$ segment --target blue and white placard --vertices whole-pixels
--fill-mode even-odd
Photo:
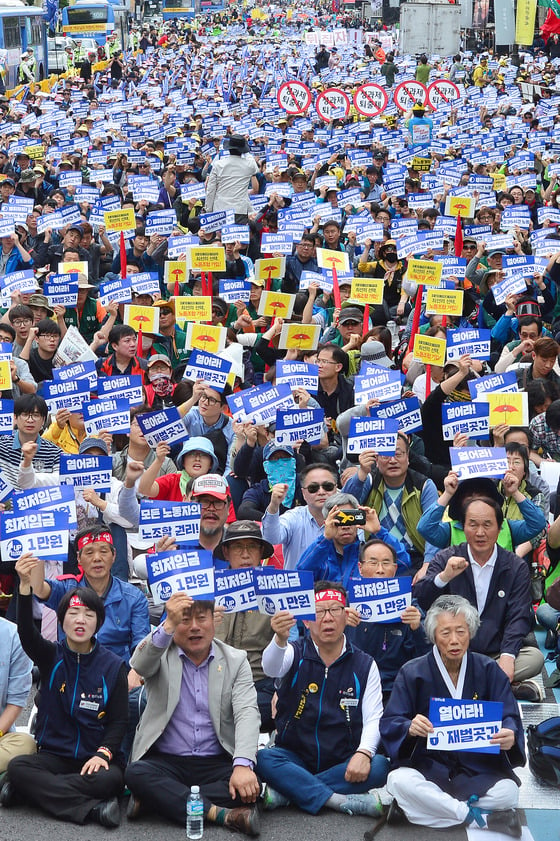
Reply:
[[[503,478],[508,468],[505,448],[468,447],[462,448],[456,448],[450,447],[450,455],[452,470],[457,473],[460,481],[473,477]]]
[[[13,411],[14,407],[14,400],[6,400],[2,399],[0,402],[0,435],[8,435],[13,433],[14,427],[14,415]]]
[[[90,400],[90,388],[88,380],[84,378],[75,380],[55,380],[43,382],[41,390],[50,412],[54,414],[60,409],[67,409],[72,412],[81,412],[84,404]]]
[[[201,229],[208,233],[218,231],[228,225],[234,224],[235,211],[232,208],[227,210],[222,210],[199,215]]]
[[[109,492],[111,487],[112,467],[112,457],[95,455],[75,455],[62,453],[60,457],[60,483],[69,484],[82,489],[90,487],[99,492]]]
[[[250,280],[239,278],[228,278],[219,280],[219,297],[229,304],[234,304],[238,301],[249,302],[251,289],[251,284]]]
[[[389,419],[393,419],[398,421],[399,431],[409,434],[418,431],[422,429],[422,420],[419,399],[415,396],[392,403],[387,403],[377,406],[372,406],[369,411],[372,418]]]
[[[315,620],[315,603],[313,573],[309,571],[289,571],[265,568],[259,568],[254,571],[255,590],[260,613],[271,616],[280,611],[287,611],[297,618]]]
[[[491,745],[490,741],[502,727],[503,709],[503,702],[430,698],[429,719],[435,730],[428,736],[427,745],[428,750],[463,751],[486,753],[500,753],[499,744]]]
[[[194,349],[191,353],[184,372],[183,379],[192,380],[192,381],[203,380],[206,385],[219,392],[223,392],[227,382],[232,366],[232,362],[212,353],[198,349]]]
[[[275,421],[277,410],[297,408],[293,398],[290,386],[286,383],[274,386],[266,384],[244,391],[241,394],[247,421],[251,420],[258,425],[265,424]]]
[[[398,421],[394,419],[366,418],[353,417],[350,421],[347,450],[348,454],[358,454],[366,450],[373,450],[380,455],[385,456],[395,455],[397,436],[399,429]]]
[[[194,543],[199,540],[201,507],[198,502],[178,502],[142,499],[140,506],[140,516],[139,535],[142,540],[157,540],[165,536],[173,536],[178,543]]]
[[[411,605],[412,577],[405,576],[400,578],[358,579],[351,579],[349,583],[349,605],[358,611],[362,621],[373,623],[393,623],[401,621],[401,615],[404,610]]]
[[[49,305],[52,307],[60,305],[69,308],[73,308],[77,306],[78,286],[78,273],[66,273],[62,274],[51,275],[43,284],[43,293],[47,298]]]
[[[377,399],[381,402],[398,400],[401,396],[401,390],[402,386],[401,375],[399,371],[390,370],[379,366],[369,365],[363,363],[360,370],[360,374],[355,377],[355,390],[356,404],[359,405],[366,403],[369,399]]]
[[[94,436],[105,430],[113,434],[128,434],[130,430],[130,405],[127,399],[103,397],[83,404],[84,424],[88,436]]]
[[[318,390],[318,381],[319,369],[317,365],[300,361],[291,361],[279,360],[276,364],[276,384],[288,383],[292,389],[297,388],[303,388],[311,394],[316,394]]]
[[[254,568],[241,568],[239,569],[224,569],[215,571],[215,603],[222,607],[226,613],[233,613],[259,609],[255,591],[254,574]]]
[[[20,514],[27,514],[31,509],[36,510],[65,512],[68,516],[68,529],[78,529],[74,488],[69,485],[59,485],[35,488],[27,490],[14,492],[12,497],[13,511]]]
[[[95,391],[98,383],[97,372],[94,360],[84,360],[86,361],[77,362],[57,368],[53,368],[53,380],[65,382],[75,380],[85,379],[91,391]]]
[[[323,408],[312,409],[281,410],[277,411],[275,438],[276,443],[282,445],[292,445],[297,442],[305,441],[312,446],[320,444],[324,434],[324,412]]]
[[[206,550],[193,549],[184,551],[173,551],[146,555],[148,578],[153,598],[155,603],[164,603],[175,593],[183,593],[190,596],[196,600],[210,600],[214,598],[214,573],[212,553]]]
[[[0,550],[4,561],[16,561],[24,552],[32,552],[42,560],[57,561],[66,561],[68,554],[68,513],[38,510],[24,514],[13,512],[4,512],[0,521]]]
[[[107,307],[112,300],[121,303],[130,303],[132,300],[132,289],[130,276],[127,278],[117,278],[100,283],[99,288],[99,300],[102,306]]]
[[[527,285],[523,274],[514,274],[505,278],[491,287],[491,290],[494,297],[496,306],[503,305],[509,295],[519,294],[527,291]]]
[[[123,374],[115,376],[98,378],[98,394],[99,398],[106,397],[110,397],[114,399],[123,399],[127,401],[130,407],[143,404],[142,383],[142,379],[140,375],[129,375]]]
[[[150,446],[155,448],[160,441],[164,441],[169,444],[186,439],[188,437],[188,433],[177,408],[173,406],[156,412],[135,416],[146,440]]]
[[[442,404],[442,424],[443,440],[452,441],[456,433],[467,434],[470,438],[479,439],[488,439],[490,434],[489,419],[489,405],[482,402],[475,402]]]
[[[503,373],[494,373],[468,382],[469,391],[472,399],[474,400],[482,394],[495,391],[506,392],[519,392],[515,370]]]
[[[469,355],[474,359],[480,359],[485,360],[489,359],[490,353],[491,330],[482,330],[467,328],[469,329],[447,330],[447,361],[458,360],[462,355]]]

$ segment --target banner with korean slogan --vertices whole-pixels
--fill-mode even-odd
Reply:
[[[505,448],[468,447],[462,448],[450,447],[450,455],[452,470],[457,473],[460,481],[473,477],[503,478],[508,468]]]
[[[58,485],[56,486],[49,486],[14,492],[12,498],[13,512],[20,514],[26,514],[31,510],[53,511],[66,513],[68,517],[68,529],[78,529],[74,487],[67,485]]]
[[[19,270],[5,275],[0,280],[0,301],[10,305],[10,298],[13,293],[17,291],[24,293],[31,293],[35,292],[37,288],[34,272],[31,268],[27,270]]]
[[[446,340],[442,338],[432,337],[417,333],[414,338],[413,359],[417,361],[432,365],[440,366],[444,366],[446,353]]]
[[[267,258],[257,259],[255,262],[255,280],[260,281],[268,281],[274,279],[279,279],[283,277],[285,273],[286,260],[286,256],[278,256],[273,258]]]
[[[314,324],[301,324],[295,323],[289,324],[283,323],[278,346],[280,349],[313,350],[317,348],[319,341],[321,329],[320,325]]]
[[[188,271],[186,261],[182,260],[166,260],[164,264],[164,282],[168,285],[175,286],[175,284],[184,284],[188,279]]]
[[[227,278],[219,280],[219,297],[229,304],[235,304],[238,300],[248,304],[251,290],[251,281],[241,278]]]
[[[383,301],[384,279],[362,278],[352,278],[350,300],[363,304],[381,305]]]
[[[387,403],[377,406],[371,406],[370,411],[370,417],[384,419],[391,418],[398,421],[399,431],[409,434],[418,431],[422,429],[422,421],[420,405],[419,401],[417,397],[411,397],[391,403]]]
[[[476,198],[473,196],[458,196],[448,195],[446,199],[445,208],[445,216],[460,216],[463,218],[470,218],[474,217],[476,206]]]
[[[140,518],[139,533],[142,540],[157,540],[165,536],[173,536],[177,543],[196,543],[199,538],[201,506],[196,502],[177,502],[141,499],[140,508]]]
[[[452,442],[456,433],[465,434],[474,439],[488,439],[490,434],[489,415],[488,406],[482,402],[472,402],[468,403],[454,403],[442,405],[442,425],[443,439]]]
[[[153,297],[160,292],[159,280],[157,272],[138,272],[127,276],[130,281],[132,290],[139,295],[149,294]]]
[[[59,305],[70,308],[75,307],[77,303],[78,287],[78,277],[77,273],[51,275],[43,284],[43,293],[47,298],[50,307],[54,307]]]
[[[412,580],[410,576],[400,578],[364,579],[351,579],[349,583],[349,605],[358,612],[362,621],[373,623],[392,623],[399,622],[402,612],[411,605],[412,595]]]
[[[287,319],[291,317],[295,300],[295,295],[273,291],[263,291],[259,302],[258,315],[266,316],[274,318],[279,317]]]
[[[50,412],[54,414],[61,409],[67,409],[71,412],[81,412],[84,403],[90,401],[90,386],[87,378],[73,380],[62,380],[44,381],[41,386],[40,391],[46,402]]]
[[[315,620],[315,602],[313,573],[309,571],[286,571],[264,568],[256,568],[254,572],[255,591],[260,613],[271,616],[280,611],[286,611],[300,619]]]
[[[358,454],[366,450],[373,450],[381,456],[394,456],[396,448],[397,436],[399,429],[398,421],[393,419],[365,418],[353,417],[350,421],[347,450],[348,454]]]
[[[463,308],[463,290],[453,290],[435,289],[431,288],[427,290],[426,307],[426,314],[436,314],[452,316],[461,316]]]
[[[64,365],[53,369],[53,381],[66,381],[84,379],[88,382],[90,390],[95,391],[98,383],[95,361],[90,359],[68,365]],[[139,375],[138,380],[142,380]]]
[[[291,255],[294,245],[294,237],[293,233],[284,232],[280,233],[263,233],[261,239],[261,248],[264,254],[278,254]]]
[[[235,613],[258,609],[258,603],[256,597],[253,568],[242,569],[216,569],[214,574],[215,584],[215,603],[224,609],[225,613]]]
[[[188,255],[190,268],[206,272],[218,272],[225,271],[225,249],[221,246],[195,246],[190,248]]]
[[[357,406],[364,404],[369,400],[375,398],[382,402],[399,399],[401,395],[402,385],[401,375],[399,371],[395,371],[378,366],[362,364],[360,374],[355,377],[355,397]]]
[[[125,304],[123,323],[135,329],[137,332],[141,329],[143,333],[158,333],[159,327],[159,308],[155,307],[132,305],[134,304]]]
[[[186,321],[203,322],[211,322],[212,318],[212,301],[211,297],[192,296],[181,296],[173,298],[176,319],[178,323],[182,323]]]
[[[14,512],[4,512],[0,521],[0,551],[4,561],[16,561],[23,553],[31,552],[42,560],[66,562],[68,555],[68,542],[69,520],[67,512],[61,512],[37,510],[22,514]]]
[[[434,261],[412,258],[408,261],[407,274],[407,279],[416,283],[419,285],[438,286],[441,280],[442,270],[442,264]]]
[[[191,322],[186,324],[186,348],[197,349],[208,351],[216,354],[220,353],[224,350],[226,341],[227,331],[224,327],[207,324],[202,324]]]
[[[212,600],[214,596],[214,571],[212,553],[206,550],[194,550],[166,552],[146,555],[148,578],[154,603],[159,604],[166,602],[174,593],[182,593],[187,594],[196,600]]]
[[[60,484],[69,484],[79,488],[92,488],[99,492],[109,492],[111,487],[112,467],[112,456],[86,455],[75,455],[62,453],[60,457]]]
[[[151,413],[137,415],[136,419],[145,438],[150,447],[155,448],[161,440],[169,444],[188,438],[188,433],[177,408],[174,406]]]
[[[12,434],[14,427],[14,413],[13,415],[14,404],[14,400],[6,400],[2,399],[0,402],[0,435]]]
[[[518,0],[516,14],[515,37],[515,43],[521,45],[530,45],[533,43],[537,5],[537,0]]]
[[[497,306],[504,304],[508,296],[523,293],[527,291],[527,286],[525,278],[522,273],[518,273],[509,276],[492,286],[491,289],[495,302]]]
[[[467,329],[447,330],[447,361],[451,361],[459,359],[462,355],[469,355],[474,359],[488,360],[490,355],[491,330],[468,328]]]
[[[286,384],[272,386],[264,384],[242,392],[243,407],[247,416],[246,420],[258,425],[270,423],[275,421],[277,411],[284,409],[297,409],[290,386]]]
[[[510,426],[529,426],[528,396],[527,392],[508,393],[496,392],[490,392],[483,395],[481,399],[487,402],[489,407],[489,423],[491,428],[503,424]]]
[[[317,258],[317,262],[320,268],[329,269],[336,269],[337,272],[344,272],[348,273],[350,271],[348,255],[344,252],[340,252],[327,249],[318,248],[316,251]]]
[[[97,388],[98,398],[109,397],[116,399],[125,399],[128,403],[130,407],[143,404],[142,384],[142,379],[140,375],[129,375],[123,374],[116,376],[99,378]]]
[[[324,434],[324,410],[320,408],[313,409],[309,408],[305,409],[298,408],[294,410],[278,410],[276,417],[276,423],[275,440],[277,444],[286,445],[292,445],[298,442],[306,441],[309,445],[314,446],[320,444]]]
[[[104,430],[114,434],[128,434],[130,430],[130,404],[126,398],[103,397],[83,404],[84,424],[88,436],[95,436]]]
[[[207,385],[217,391],[222,392],[226,386],[232,366],[232,362],[217,355],[196,349],[191,353],[184,372],[183,378],[191,381],[202,380]]]
[[[7,499],[14,491],[14,487],[4,475],[0,471],[0,501]]]
[[[130,303],[132,300],[132,288],[130,278],[117,278],[107,281],[101,282],[99,286],[99,301],[103,307],[107,307],[111,301],[122,303]]]
[[[88,278],[89,268],[87,261],[70,261],[59,263],[59,272],[62,274],[83,274]]]
[[[434,728],[433,733],[429,734],[427,741],[427,749],[434,750],[455,751],[459,750],[484,753],[500,753],[499,744],[491,745],[490,741],[502,727],[503,707],[502,702],[430,698],[429,719]]]
[[[319,370],[318,365],[305,362],[295,361],[278,360],[276,364],[276,384],[288,383],[292,389],[297,388],[303,388],[311,394],[316,394],[318,390],[318,376]]]
[[[5,342],[0,342],[0,391],[7,391],[11,389],[12,385],[11,367],[10,363],[12,359],[12,347],[11,343]]]
[[[469,391],[472,399],[475,400],[485,393],[497,391],[504,392],[518,392],[519,390],[515,371],[500,373],[495,373],[468,382]]]
[[[104,212],[105,227],[108,232],[123,232],[134,231],[136,227],[136,219],[133,207],[128,209],[110,210]]]

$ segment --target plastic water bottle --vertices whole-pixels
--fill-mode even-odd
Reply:
[[[387,321],[387,327],[391,333],[392,339],[392,346],[393,350],[396,348],[399,342],[399,330],[398,326],[394,320]]]
[[[203,838],[203,804],[199,790],[199,786],[193,785],[191,788],[191,792],[187,800],[186,809],[186,837],[192,841]]]

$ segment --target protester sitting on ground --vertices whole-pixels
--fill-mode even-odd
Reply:
[[[32,683],[32,663],[22,648],[15,624],[0,617],[0,649],[4,655],[0,665],[0,745],[0,792],[6,779],[6,771],[9,761],[16,756],[35,754],[37,747],[32,735],[16,731],[16,722],[25,709]]]
[[[36,729],[39,752],[34,756],[14,758],[9,764],[7,781],[0,792],[0,803],[5,808],[19,801],[30,802],[57,818],[82,824],[90,819],[110,828],[120,825],[120,811],[117,798],[123,787],[124,756],[119,748],[127,727],[128,709],[126,667],[123,659],[100,644],[95,635],[104,623],[105,613],[102,599],[90,588],[71,586],[59,602],[57,613],[65,641],[54,643],[44,639],[35,627],[32,616],[33,574],[41,562],[29,551],[17,559],[16,568],[20,581],[18,600],[18,630],[24,649],[40,669],[41,687]]]
[[[147,414],[151,410],[144,404],[130,408],[130,434],[114,434],[113,439],[113,444],[115,451],[113,455],[113,476],[124,482],[128,462],[139,462],[147,469],[152,465],[156,457],[155,451],[147,442],[140,428],[138,421],[138,415]],[[176,472],[176,465],[167,455],[161,464],[156,478]]]
[[[433,651],[402,666],[380,724],[380,733],[392,763],[386,787],[394,798],[387,819],[389,826],[407,822],[440,829],[461,825],[474,828],[484,826],[497,833],[521,838],[521,825],[517,812],[519,781],[512,768],[525,765],[524,733],[520,715],[507,678],[493,660],[468,648],[481,623],[476,608],[466,599],[457,595],[440,595],[426,614],[425,628],[428,639],[434,644]],[[471,699],[500,702],[503,706],[501,726],[489,741],[500,748],[499,753],[429,750],[427,742],[436,736],[430,716],[430,699],[434,698]]]
[[[138,486],[139,495],[153,499],[177,501],[183,501],[187,499],[187,487],[192,479],[217,471],[218,464],[212,443],[204,436],[192,436],[185,442],[176,460],[177,465],[181,471],[161,475],[161,469],[170,452],[170,446],[165,442],[159,442],[155,449],[155,457],[140,479]]]
[[[347,598],[345,588],[336,582],[320,581],[315,584],[315,620],[304,620],[309,635],[292,643],[288,641],[295,619],[289,612],[276,612],[271,620],[274,637],[263,653],[263,670],[278,681],[278,695],[276,719],[277,732],[274,745],[258,751],[257,773],[267,784],[264,799],[264,809],[272,809],[292,804],[309,813],[317,814],[323,806],[348,815],[380,815],[382,806],[376,789],[385,783],[387,759],[378,752],[379,741],[378,724],[382,709],[381,685],[377,666],[372,658],[349,643],[345,635]]]
[[[272,499],[273,488],[278,485],[285,486],[284,498],[281,503],[282,513],[294,508],[303,502],[300,480],[296,468],[295,450],[290,446],[271,441],[263,448],[263,467],[267,478],[251,486],[243,495],[238,511],[239,518],[261,521]]]

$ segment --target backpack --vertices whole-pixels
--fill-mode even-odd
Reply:
[[[529,766],[531,771],[540,781],[560,788],[560,715],[543,720],[539,725],[530,725],[527,729],[527,741]]]

